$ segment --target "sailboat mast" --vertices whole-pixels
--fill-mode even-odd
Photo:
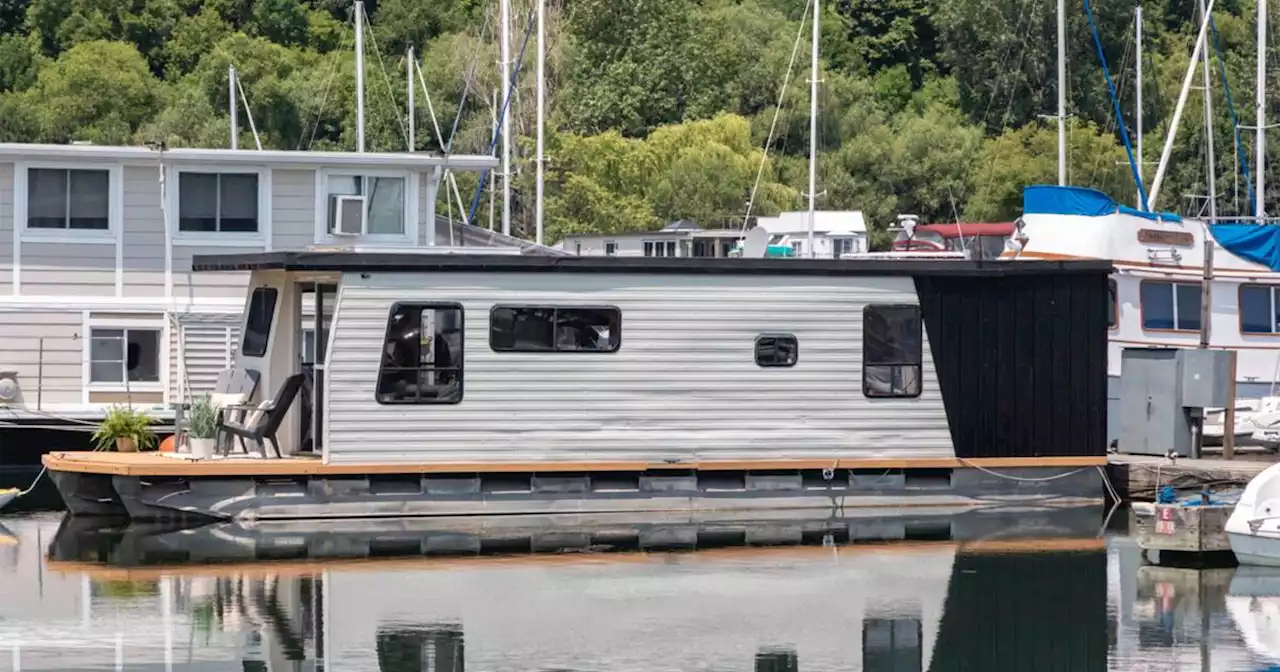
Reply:
[[[502,184],[503,196],[501,220],[502,233],[510,236],[510,216],[511,212],[510,201],[510,165],[511,157],[510,134],[510,107],[507,101],[511,95],[511,66],[509,33],[510,29],[510,0],[500,0],[500,50],[502,83],[500,89],[502,154]]]
[[[1212,106],[1212,97],[1209,48],[1202,51],[1203,79],[1204,117],[1206,144],[1209,225],[1217,222],[1216,202],[1216,173],[1213,137]],[[1211,292],[1213,273],[1213,238],[1206,227],[1204,234],[1204,256],[1201,288],[1202,294],[1201,303],[1200,348],[1208,348],[1210,340]],[[1199,4],[1203,20],[1207,23],[1210,19],[1207,6],[1204,0],[1200,0]]]
[[[1135,9],[1136,79],[1135,85],[1136,95],[1136,145],[1137,163],[1136,168],[1139,182],[1143,181],[1143,116],[1143,70],[1142,7],[1139,3]],[[1139,187],[1137,209],[1146,210],[1146,204],[1142,203],[1142,191]]]
[[[1198,34],[1174,111],[1152,185],[1148,195],[1148,207],[1155,207],[1171,155],[1180,119],[1184,109],[1197,63],[1200,59],[1202,51],[1205,47],[1206,35],[1208,28],[1208,15],[1211,11],[1215,0],[1209,0],[1205,18],[1201,23]]]
[[[537,0],[537,28],[536,97],[537,114],[536,129],[536,183],[535,206],[535,242],[539,245],[543,244],[544,230],[543,208],[544,188],[544,135],[545,113],[545,65],[546,51],[545,8],[546,0]]]
[[[355,64],[357,107],[357,152],[365,152],[365,109],[364,86],[364,61],[363,28],[364,9],[362,0],[356,0],[355,5],[355,47],[356,53]]]
[[[810,144],[809,167],[809,187],[807,239],[808,258],[815,258],[814,241],[814,228],[816,213],[816,187],[818,120],[819,41],[820,28],[819,23],[820,7],[819,0],[814,0],[813,14],[811,58]]]
[[[414,77],[414,68],[415,58],[414,49],[411,45],[407,50],[406,65],[407,99],[406,108],[408,123],[408,152],[414,152],[416,147],[415,82]]]
[[[1265,194],[1266,120],[1265,104],[1266,84],[1266,33],[1268,4],[1267,0],[1257,0],[1257,47],[1256,70],[1256,148],[1256,168],[1255,213],[1258,223],[1263,223]]]
[[[1057,88],[1058,156],[1058,177],[1060,186],[1065,186],[1067,182],[1067,153],[1066,122],[1066,37],[1065,0],[1058,0],[1057,7]]]
[[[229,67],[229,105],[230,127],[230,148],[234,150],[238,149],[238,119],[236,69],[234,65]]]

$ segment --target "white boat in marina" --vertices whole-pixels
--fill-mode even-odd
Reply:
[[[1280,464],[1274,464],[1255,476],[1246,487],[1225,526],[1232,550],[1241,565],[1256,565],[1280,568]]]

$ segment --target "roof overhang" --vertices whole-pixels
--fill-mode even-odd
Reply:
[[[308,251],[197,255],[192,260],[192,270],[198,272],[231,271],[354,272],[544,272],[703,275],[708,274],[806,276],[1008,276],[1086,274],[1109,274],[1113,268],[1110,260],[1012,260],[890,259],[822,260],[771,258],[705,258],[621,257],[460,254],[432,252],[427,248],[422,252],[399,252]]]
[[[199,149],[189,148],[155,149],[143,146],[58,145],[48,144],[0,143],[0,160],[21,161],[111,161],[129,164],[155,165],[162,160],[167,163],[195,163],[302,168],[359,168],[428,171],[437,168],[461,171],[479,171],[497,167],[497,158],[484,155],[442,155],[431,153],[403,153],[266,150]]]

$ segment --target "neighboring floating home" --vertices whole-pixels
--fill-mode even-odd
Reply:
[[[491,157],[401,154],[10,144],[0,144],[0,420],[50,420],[49,416],[95,417],[113,402],[160,408],[211,388],[217,373],[232,363],[248,272],[192,275],[191,258],[203,254],[304,249],[315,245],[405,248],[454,245],[515,247],[519,242],[472,228],[436,222],[435,195],[442,170],[479,170],[495,165]],[[302,329],[299,340],[313,350],[315,328]]]
[[[262,412],[226,431],[266,458],[280,449],[284,459],[217,459],[188,462],[152,455],[53,453],[44,459],[73,513],[128,513],[136,518],[183,516],[278,518],[586,511],[682,510],[814,506],[903,503],[961,503],[989,495],[1100,497],[1102,484],[1094,467],[1105,464],[1107,262],[983,262],[963,260],[646,259],[311,251],[242,253],[194,257],[195,277],[250,273],[236,367],[251,373]],[[314,395],[299,397],[301,302],[308,293],[324,304],[315,314],[333,315],[328,337],[317,342]],[[1063,477],[1025,483],[1020,477]]]

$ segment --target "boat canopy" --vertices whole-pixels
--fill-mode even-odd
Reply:
[[[1212,234],[1220,245],[1234,255],[1243,259],[1266,266],[1273,271],[1280,271],[1280,227],[1268,224],[1244,223],[1235,222],[1214,224],[1209,227]]]
[[[1175,213],[1163,212],[1147,212],[1121,205],[1102,192],[1094,189],[1083,187],[1048,185],[1031,185],[1024,189],[1024,214],[1052,214],[1096,217],[1120,213],[1155,221],[1181,222],[1183,218]]]

